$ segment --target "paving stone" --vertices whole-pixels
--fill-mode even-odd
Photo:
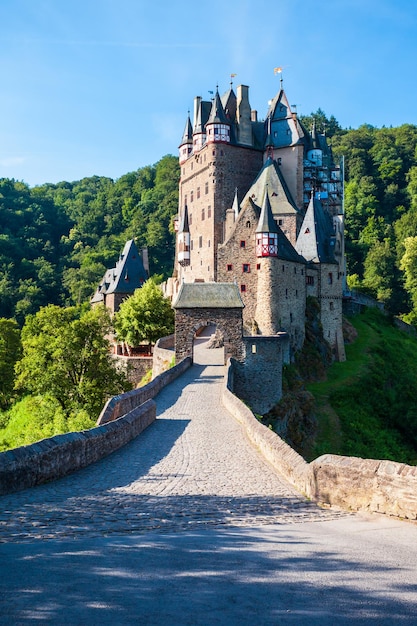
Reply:
[[[244,527],[260,525],[330,519],[344,515],[338,511],[323,509],[305,499],[288,484],[248,441],[240,426],[221,404],[220,394],[225,368],[220,364],[223,350],[213,349],[202,353],[205,340],[201,340],[196,364],[157,396],[158,419],[147,430],[125,447],[99,462],[60,480],[0,498],[0,541],[9,542],[56,538],[98,536],[116,533],[167,532],[182,531],[200,527],[233,526]]]

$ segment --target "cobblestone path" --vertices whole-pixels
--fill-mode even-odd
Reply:
[[[0,497],[0,541],[12,542],[39,539],[95,536],[152,531],[170,532],[205,527],[234,526],[248,526],[329,519],[340,516],[339,512],[321,509],[295,492],[263,458],[247,440],[240,426],[221,404],[220,395],[224,366],[215,364],[201,365],[196,364],[156,397],[158,420],[131,443],[101,461],[63,479],[17,493]],[[215,363],[219,350],[205,350],[206,358]]]

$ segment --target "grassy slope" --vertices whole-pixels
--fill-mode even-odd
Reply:
[[[328,369],[328,381],[308,384],[307,389],[315,396],[318,431],[314,444],[305,453],[309,461],[324,453],[331,453],[372,458],[384,458],[417,465],[417,402],[415,395],[417,384],[417,340],[397,330],[378,311],[368,310],[364,314],[353,317],[350,321],[358,331],[358,337],[354,343],[347,346],[347,362],[335,363]]]

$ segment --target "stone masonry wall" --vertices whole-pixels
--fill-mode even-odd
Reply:
[[[234,365],[234,391],[239,397],[249,404],[255,413],[263,415],[269,411],[282,397],[282,383],[283,353],[287,351],[289,339],[287,333],[281,333],[280,335],[271,337],[261,336],[244,337],[244,357],[241,362],[236,361]]]
[[[215,324],[224,337],[225,358],[232,356],[236,358],[241,358],[243,348],[242,339],[242,309],[225,309],[217,308],[215,309],[182,309],[176,310],[175,323],[175,332],[176,360],[178,362],[187,357],[192,358],[193,352],[193,342],[195,333],[199,328],[213,324]]]
[[[119,355],[113,355],[114,360],[117,361],[118,365],[125,371],[129,381],[136,386],[147,372],[152,369],[153,361],[152,357],[131,357]]]
[[[154,379],[161,374],[170,368],[175,357],[175,334],[161,338],[155,343],[153,354],[152,377]]]

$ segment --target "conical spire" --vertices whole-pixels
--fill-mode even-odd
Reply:
[[[277,225],[273,217],[271,205],[268,192],[268,189],[266,189],[265,197],[263,203],[259,220],[256,230],[256,233],[278,233]]]
[[[228,120],[224,111],[223,107],[218,90],[217,88],[213,102],[209,118],[206,124],[225,124],[230,125],[230,120]]]
[[[236,186],[235,193],[235,195],[232,208],[233,208],[235,217],[235,221],[237,220],[239,213],[238,191],[237,187]]]
[[[181,143],[180,145],[191,143],[192,145],[193,139],[193,131],[189,113],[188,114],[188,115],[186,123],[182,137]]]

